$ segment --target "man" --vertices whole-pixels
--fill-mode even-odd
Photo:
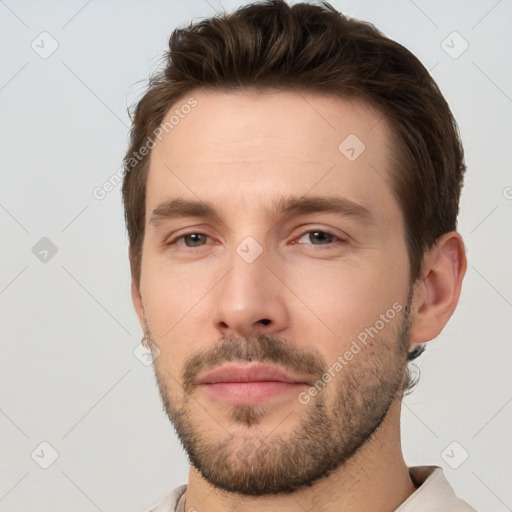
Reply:
[[[456,228],[459,198],[465,169],[463,151],[449,107],[427,71],[411,53],[367,24],[344,17],[329,5],[289,4],[279,0],[247,5],[233,13],[205,20],[172,33],[165,71],[153,79],[135,111],[123,191],[129,237],[133,302],[144,332],[143,344],[151,351],[161,399],[191,462],[188,482],[169,493],[154,511],[297,511],[450,512],[475,510],[455,495],[439,467],[406,467],[400,445],[400,400],[413,384],[406,367],[445,326],[457,305],[466,266],[464,244]]]

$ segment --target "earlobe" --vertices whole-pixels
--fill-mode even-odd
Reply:
[[[458,302],[467,264],[463,240],[459,233],[453,231],[443,235],[429,253],[425,255],[423,269],[423,278],[416,286],[414,291],[411,321],[410,338],[411,344],[424,343],[437,337],[445,326],[452,315]]]

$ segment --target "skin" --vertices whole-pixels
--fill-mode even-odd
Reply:
[[[363,102],[304,92],[246,90],[242,92],[194,91],[198,105],[152,149],[146,196],[146,223],[140,283],[132,283],[133,302],[143,330],[150,335],[158,384],[168,415],[191,448],[197,448],[195,464],[203,463],[214,472],[206,476],[191,463],[185,510],[220,511],[392,511],[415,491],[400,449],[401,394],[398,390],[409,347],[436,338],[456,308],[466,267],[463,239],[457,232],[446,233],[425,257],[422,277],[410,284],[402,214],[390,186],[392,141],[389,127],[378,111]],[[197,377],[231,358],[250,355],[263,362],[273,342],[278,349],[273,362],[292,373],[300,373],[313,382],[347,350],[355,338],[397,303],[403,307],[353,359],[306,405],[293,392],[267,401],[263,407],[234,407],[211,398],[197,384]],[[248,460],[239,457],[250,440],[249,461],[263,476],[271,464],[285,464],[285,454],[296,448],[292,462],[313,451],[297,433],[321,403],[325,406],[311,437],[318,445],[352,447],[356,453],[340,452],[337,467],[304,485],[296,485],[277,493],[249,492],[251,482]],[[275,200],[290,195],[344,197],[370,210],[371,221],[325,212],[273,216],[265,209]],[[151,213],[160,204],[172,198],[208,201],[220,217],[216,220],[187,216],[150,223]],[[339,144],[352,132],[365,144],[365,150],[351,162],[338,149]],[[263,252],[250,264],[235,249],[250,235]],[[246,484],[243,493],[219,487],[223,470],[231,472],[231,485]],[[318,231],[333,233],[334,238],[313,236]],[[190,233],[203,233],[200,238],[180,237]],[[373,406],[361,406],[373,396]],[[376,418],[379,407],[385,418]]]

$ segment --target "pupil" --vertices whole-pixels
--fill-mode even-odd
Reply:
[[[189,236],[192,242],[192,245],[195,245],[196,243],[201,241],[200,238],[203,235],[197,234],[191,234],[187,236]]]
[[[313,235],[320,241],[324,241],[329,238],[329,235],[323,232],[319,231],[314,231],[316,232],[312,232],[312,236]]]

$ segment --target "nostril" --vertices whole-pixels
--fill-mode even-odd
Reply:
[[[268,319],[263,319],[259,321],[265,325],[268,325],[271,321]]]

